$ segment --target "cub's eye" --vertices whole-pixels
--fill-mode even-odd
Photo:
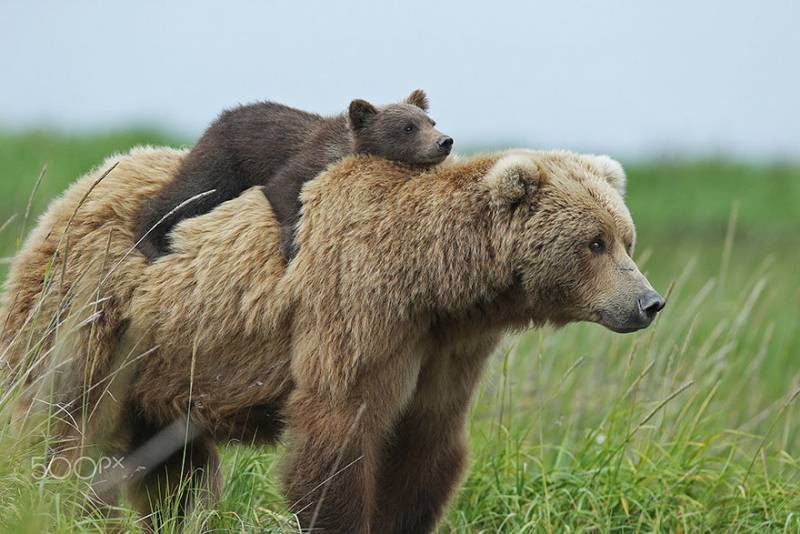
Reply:
[[[409,123],[404,127],[404,131],[407,133],[412,133],[410,132],[414,131],[415,127],[413,124]]]
[[[589,243],[589,248],[594,254],[599,254],[604,252],[606,248],[606,244],[602,238],[597,238],[593,240]]]

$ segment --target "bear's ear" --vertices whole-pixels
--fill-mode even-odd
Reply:
[[[541,175],[537,166],[530,157],[519,154],[505,156],[497,161],[489,170],[484,178],[484,182],[489,190],[493,204],[501,206],[514,205],[518,204],[529,194],[536,189],[541,182]]]
[[[413,105],[427,112],[429,108],[429,101],[427,96],[425,92],[420,89],[416,89],[405,99],[405,103]]]
[[[350,104],[348,114],[351,127],[355,130],[361,129],[371,117],[377,114],[377,109],[373,105],[366,101],[361,99],[355,99]]]
[[[593,162],[601,171],[606,181],[624,197],[626,188],[626,174],[621,164],[615,160],[606,155],[592,155],[590,157]]]

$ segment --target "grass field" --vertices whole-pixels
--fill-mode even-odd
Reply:
[[[629,176],[628,203],[638,227],[637,259],[655,287],[668,295],[668,306],[651,329],[623,337],[593,325],[573,325],[559,331],[539,330],[508,338],[492,362],[473,407],[469,427],[472,452],[469,472],[440,528],[440,532],[637,532],[800,531],[800,412],[795,402],[800,382],[800,166],[743,164],[720,161],[661,161],[626,165]],[[0,223],[17,214],[0,236],[0,255],[12,256],[22,235],[36,223],[25,216],[29,195],[44,162],[49,166],[30,210],[35,215],[70,182],[110,154],[140,143],[180,144],[157,132],[144,130],[76,138],[50,134],[0,135]],[[21,441],[3,424],[0,433],[0,532],[101,532],[101,519],[80,512],[87,504],[79,483],[35,479],[30,463],[42,446]],[[225,453],[226,489],[217,509],[197,513],[190,525],[219,531],[276,532],[297,531],[276,487],[277,450],[230,446]]]

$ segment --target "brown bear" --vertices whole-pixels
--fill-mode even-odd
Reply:
[[[155,494],[171,495],[181,475],[196,470],[203,475],[192,479],[220,488],[215,441],[235,438],[273,442],[285,432],[288,456],[284,472],[284,492],[302,527],[317,532],[429,532],[439,518],[463,471],[466,455],[465,416],[485,362],[505,331],[533,325],[594,321],[620,333],[647,327],[665,303],[633,263],[634,227],[623,200],[625,177],[620,165],[605,156],[516,150],[451,160],[428,170],[369,156],[354,156],[334,165],[303,187],[298,256],[286,267],[280,255],[280,227],[257,187],[201,216],[180,222],[173,232],[174,252],[148,265],[133,247],[135,207],[119,207],[118,192],[133,206],[149,197],[145,191],[170,178],[185,153],[151,148],[126,155],[79,208],[78,201],[110,163],[82,180],[46,215],[11,268],[0,319],[10,324],[4,336],[4,358],[20,382],[35,386],[52,366],[46,353],[31,366],[19,333],[35,326],[46,333],[53,319],[38,318],[44,309],[61,317],[77,314],[73,327],[42,341],[44,351],[55,345],[59,369],[76,367],[63,391],[100,384],[89,411],[95,418],[79,422],[88,437],[125,456],[160,430],[187,416],[199,436],[187,445],[188,452],[153,466],[129,488],[135,502],[146,513]],[[72,219],[67,249],[48,268],[60,231]],[[101,335],[80,333],[107,315]],[[23,401],[52,392],[52,387],[33,388]],[[90,265],[109,264],[99,283]],[[67,293],[92,296],[88,305]],[[108,360],[101,364],[89,357],[100,353]]]
[[[220,203],[235,197],[251,186],[262,185],[282,229],[282,249],[287,260],[294,256],[294,229],[300,209],[299,193],[304,182],[311,179],[332,163],[352,154],[370,154],[415,165],[428,166],[440,163],[450,152],[454,141],[436,129],[434,121],[427,115],[428,99],[423,91],[415,90],[402,102],[378,108],[360,98],[350,103],[348,113],[327,118],[272,102],[260,102],[225,111],[205,132],[184,160],[173,180],[157,195],[143,204],[137,223],[136,235],[140,250],[151,261],[169,251],[168,234],[178,221],[208,212]],[[176,208],[190,198],[212,190],[214,192]]]

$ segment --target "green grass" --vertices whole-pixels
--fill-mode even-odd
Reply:
[[[669,162],[628,164],[630,205],[639,233],[636,257],[655,286],[670,296],[668,306],[651,329],[630,336],[615,335],[595,325],[573,325],[558,331],[546,329],[509,337],[491,364],[473,406],[469,427],[472,452],[468,474],[441,526],[440,532],[593,532],[800,531],[800,430],[795,424],[800,414],[793,397],[800,388],[800,290],[797,268],[800,263],[800,168],[787,165],[751,165],[721,161]],[[43,163],[50,164],[31,210],[40,213],[48,200],[107,155],[139,143],[180,145],[157,133],[145,130],[77,138],[50,134],[0,135],[0,220],[19,214],[0,237],[3,255],[12,255],[22,230],[27,199]],[[43,445],[24,443],[5,426],[0,426],[0,532],[98,532],[104,521],[86,511],[85,489],[76,481],[37,480],[30,466]],[[293,532],[293,523],[280,498],[275,475],[279,449],[232,447],[225,450],[226,486],[221,504],[212,511],[198,512],[190,526],[222,531]]]

